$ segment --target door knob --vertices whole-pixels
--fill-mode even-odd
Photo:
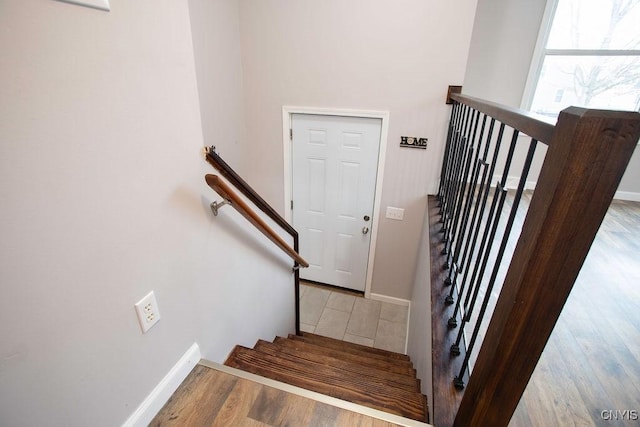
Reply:
[[[362,232],[363,234],[367,234],[369,232],[369,228],[365,226],[365,227],[362,228]]]

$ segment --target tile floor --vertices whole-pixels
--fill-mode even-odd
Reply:
[[[372,300],[330,289],[301,283],[300,289],[301,313],[301,331],[309,332],[350,342],[401,353],[405,353],[408,313],[408,307],[390,303]]]

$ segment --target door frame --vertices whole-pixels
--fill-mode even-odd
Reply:
[[[369,247],[365,286],[365,298],[370,298],[375,254],[381,205],[381,201],[389,122],[389,111],[346,109],[291,106],[282,106],[284,177],[284,206],[285,220],[292,224],[292,212],[290,204],[292,197],[292,174],[293,170],[292,157],[293,144],[289,134],[292,124],[292,114],[298,114],[319,115],[381,119],[380,143],[378,157],[373,210],[373,218],[371,230],[371,238]]]

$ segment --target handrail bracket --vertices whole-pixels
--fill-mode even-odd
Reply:
[[[232,201],[225,199],[222,200],[224,201],[220,202],[215,201],[210,204],[210,207],[214,215],[215,216],[219,215],[218,214],[219,209],[226,205],[231,205]]]

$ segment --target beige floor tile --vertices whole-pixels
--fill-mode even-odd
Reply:
[[[361,337],[356,335],[352,335],[347,333],[345,333],[343,340],[349,342],[366,346],[373,347],[374,343],[373,339]]]
[[[379,317],[380,313],[381,306],[381,302],[373,300],[362,298],[357,298],[354,304],[353,312],[360,312],[364,313],[373,314],[377,317]]]
[[[356,297],[352,295],[348,295],[336,292],[332,292],[326,304],[326,307],[341,311],[350,312],[352,311],[356,298]]]
[[[328,337],[343,340],[350,314],[349,312],[341,311],[330,308],[325,308],[315,329],[316,334]]]
[[[310,287],[305,291],[305,295],[300,299],[300,309],[301,323],[316,326],[331,292],[330,291],[316,288],[314,287]]]
[[[315,332],[315,326],[302,323],[300,325],[300,330],[304,332],[313,333]]]
[[[406,306],[384,302],[381,303],[380,319],[387,320],[392,322],[405,323],[407,322],[408,311],[408,307]]]
[[[374,347],[400,353],[405,353],[406,329],[406,324],[387,321],[381,319],[379,322],[375,338]]]
[[[301,283],[300,286],[300,297],[302,298],[305,294],[306,292],[310,287]]]
[[[350,334],[372,339],[375,339],[379,317],[379,301],[378,303],[377,310],[375,310],[375,305],[366,305],[367,309],[356,310],[360,299],[357,299],[350,317],[346,332]]]

